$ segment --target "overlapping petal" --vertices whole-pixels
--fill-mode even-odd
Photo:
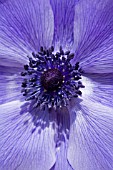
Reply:
[[[16,101],[1,105],[0,106],[0,170],[12,170],[16,169],[21,170],[31,170],[31,169],[35,170],[39,169],[42,170],[48,169],[49,170],[53,165],[55,161],[55,148],[54,135],[54,131],[52,123],[53,121],[51,120],[55,117],[52,114],[51,116],[45,111],[40,111],[40,112],[36,109],[32,109],[29,114],[29,112],[28,105],[19,101]],[[35,126],[36,120],[36,116],[37,118],[37,126]]]
[[[53,168],[50,169],[53,170],[65,170],[63,169],[68,170],[73,170],[73,169],[69,163],[67,159],[67,149],[66,142],[63,142],[59,148],[57,148],[56,161],[56,162]]]
[[[67,155],[68,143],[69,138],[70,124],[69,112],[68,111],[66,108],[64,108],[56,111],[58,112],[56,113],[57,117],[56,124],[57,122],[57,129],[55,137],[56,145],[56,160],[55,165],[50,169],[53,170],[64,170],[62,169],[69,170],[73,170],[73,169],[69,163],[67,159]]]
[[[90,0],[82,0],[76,5],[75,10],[75,18],[74,35],[75,47],[76,61],[80,61],[82,67],[85,72],[100,73],[108,73],[113,72],[113,22],[113,17],[112,13],[113,9],[113,5],[112,0],[104,0],[106,1],[100,0],[101,1],[95,0],[96,1]]]
[[[27,0],[29,1],[22,0],[14,1],[16,0],[12,0],[8,1],[4,1],[2,4],[3,0],[0,4],[0,55],[2,59],[2,60],[9,61],[14,60],[11,62],[17,61],[21,63],[25,62],[28,58],[26,56],[30,54],[31,52],[36,51],[41,47],[39,46],[44,46],[48,47],[52,44],[54,26],[53,15],[49,0],[44,0],[40,1],[36,0]]]
[[[68,48],[72,49],[72,47],[74,39],[74,31],[73,33],[74,23],[75,7],[75,5],[77,1],[78,0],[62,0],[64,1],[58,0],[50,0],[54,16],[54,38],[53,43],[54,45],[59,47],[60,45],[64,47],[62,48]]]

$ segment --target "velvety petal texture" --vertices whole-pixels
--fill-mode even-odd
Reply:
[[[54,16],[54,37],[53,44],[55,44],[56,48],[60,46],[63,46],[63,48],[68,48],[72,49],[72,47],[74,39],[74,31],[73,33],[74,23],[75,8],[75,4],[76,4],[78,0],[50,0]]]
[[[93,1],[93,0],[83,0],[79,1],[75,8],[75,18],[74,23],[75,21],[74,28],[75,54],[76,56],[75,61],[79,61],[81,66],[85,72],[100,73],[108,73],[113,72],[113,13],[112,15],[113,7],[113,1],[111,0],[107,0],[103,1],[103,0],[98,1],[98,0]]]
[[[45,170],[45,169],[49,170],[54,163],[55,161],[55,150],[54,133],[53,124],[52,126],[53,119],[53,115],[52,117],[45,111],[40,111],[40,112],[36,109],[32,109],[29,114],[28,104],[18,101],[14,101],[9,103],[1,105],[0,104],[0,109],[1,113],[0,114],[0,170],[12,170],[16,169],[21,170]],[[33,115],[37,113],[38,120],[37,121],[37,128],[34,124],[36,119],[36,115],[35,117],[35,121],[32,116]]]
[[[9,60],[11,65],[11,59],[14,64],[17,61],[21,63],[25,62],[27,59],[27,55],[31,54],[31,52],[38,51],[41,45],[42,46],[50,47],[53,39],[53,32],[54,28],[53,13],[50,4],[49,0],[40,0],[42,1],[36,0],[17,0],[19,1],[12,0],[8,0],[3,3],[0,3],[0,55],[2,59],[2,64],[5,65]]]

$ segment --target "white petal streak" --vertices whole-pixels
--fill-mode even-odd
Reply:
[[[87,77],[83,76],[82,77],[82,81],[84,86],[85,84],[85,88],[81,89],[82,93],[82,95],[81,99],[83,98],[85,101],[87,97],[94,102],[98,102],[104,104],[102,105],[111,106],[112,108],[113,104],[113,80],[112,82],[113,78],[113,75],[111,74],[87,74]]]

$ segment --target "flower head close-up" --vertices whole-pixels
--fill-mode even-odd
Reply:
[[[0,0],[0,170],[113,170],[113,0],[23,0]]]

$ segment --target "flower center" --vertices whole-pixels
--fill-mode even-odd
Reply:
[[[49,91],[57,90],[59,86],[60,87],[62,84],[63,80],[63,76],[61,72],[57,69],[50,69],[46,71],[41,75],[41,83],[44,88]]]
[[[28,56],[29,60],[29,64],[24,66],[25,71],[20,74],[25,77],[22,83],[22,92],[23,94],[26,98],[26,100],[34,100],[35,102],[34,107],[35,107],[45,108],[46,105],[49,108],[53,108],[57,109],[59,107],[67,106],[70,99],[80,96],[82,93],[79,88],[84,88],[81,81],[80,82],[81,77],[81,73],[78,62],[73,66],[71,65],[70,60],[74,58],[74,54],[69,51],[64,52],[61,46],[59,52],[55,53],[54,52],[54,48],[53,46],[49,49],[44,49],[42,46],[40,50],[37,54],[33,53],[32,52],[32,57]]]

